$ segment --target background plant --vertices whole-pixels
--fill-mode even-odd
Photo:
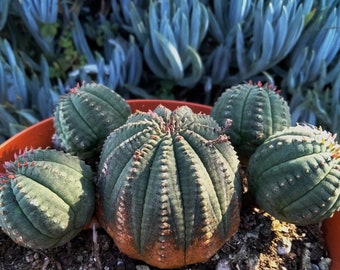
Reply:
[[[59,0],[2,0],[0,7],[0,143],[27,126],[51,115],[59,96],[64,94],[81,81],[95,81],[114,89],[125,98],[162,98],[188,100],[211,105],[225,88],[249,80],[269,81],[282,89],[281,93],[289,102],[293,123],[306,121],[312,124],[321,124],[335,133],[340,130],[339,90],[340,86],[339,72],[340,30],[339,1],[331,0],[318,1],[306,0],[258,0],[252,1],[194,0],[184,1],[176,0],[166,1],[144,0],[79,1]]]

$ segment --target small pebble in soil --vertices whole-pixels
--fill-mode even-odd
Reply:
[[[25,258],[26,262],[29,263],[33,261],[33,257],[30,253],[29,255],[26,255]]]
[[[305,248],[304,248],[301,255],[301,264],[300,268],[303,269],[312,269],[311,258],[311,253],[309,249]]]
[[[311,266],[311,270],[319,270],[321,269],[317,266],[319,265],[312,264]]]
[[[331,264],[331,259],[329,258],[322,258],[318,265],[320,270],[328,270]]]
[[[123,260],[119,258],[118,258],[116,262],[116,269],[119,270],[125,270],[125,265]]]
[[[231,270],[231,268],[227,259],[223,259],[219,260],[219,261],[216,267],[216,270]]]
[[[35,252],[33,255],[33,258],[36,260],[38,260],[40,257],[39,253]]]
[[[281,240],[279,244],[278,242],[277,251],[280,256],[281,255],[289,254],[291,250],[292,244],[289,238],[285,237],[284,238],[283,236]]]
[[[77,257],[77,261],[80,262],[82,262],[84,258],[82,255],[78,255]]]

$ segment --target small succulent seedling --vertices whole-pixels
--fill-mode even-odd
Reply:
[[[124,124],[131,113],[130,107],[122,97],[107,87],[99,84],[92,83],[79,86],[71,89],[69,94],[62,96],[56,107],[54,115],[54,122],[57,138],[66,152],[77,155],[81,158],[89,158],[100,152],[101,147],[106,137],[116,128]]]
[[[0,179],[0,228],[18,244],[35,249],[49,248],[61,245],[69,241],[81,231],[91,219],[94,210],[95,198],[92,171],[90,167],[76,157],[54,150],[26,150],[13,161],[5,163],[6,173]]]
[[[319,222],[329,217],[340,208],[340,147],[335,140],[335,136],[330,133],[314,127],[306,125],[301,125],[288,128],[269,137],[256,151],[250,159],[248,168],[249,176],[249,190],[254,196],[259,207],[271,214],[278,219],[299,225],[305,225]]]
[[[230,138],[232,144],[240,157],[241,162],[247,163],[251,154],[253,154],[257,147],[262,144],[265,139],[276,132],[282,130],[291,125],[291,119],[288,105],[286,101],[277,93],[276,88],[271,85],[267,85],[248,83],[234,86],[225,90],[225,91],[215,103],[211,112],[211,116],[223,127],[227,126],[224,131]]]
[[[98,218],[103,227],[113,239],[120,251],[132,257],[146,262],[151,265],[162,268],[173,268],[208,260],[238,229],[239,221],[241,190],[238,174],[238,158],[226,136],[221,134],[218,124],[208,115],[195,114],[186,106],[180,107],[173,112],[160,105],[153,111],[135,113],[128,119],[127,123],[110,134],[105,143],[101,154],[98,175]]]

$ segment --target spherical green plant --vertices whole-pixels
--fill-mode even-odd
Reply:
[[[340,147],[335,140],[335,136],[326,131],[310,126],[304,125],[302,126],[290,127],[269,137],[256,151],[250,159],[248,168],[249,176],[249,190],[256,200],[259,207],[271,214],[278,219],[300,225],[305,225],[319,222],[329,217],[340,208]]]
[[[100,152],[101,147],[106,137],[116,128],[124,124],[131,112],[130,107],[122,97],[107,87],[99,84],[89,83],[72,89],[68,95],[62,96],[56,108],[54,115],[54,125],[56,130],[56,134],[61,143],[61,145],[67,152],[77,155],[82,158],[88,158]]]
[[[0,228],[18,244],[34,249],[44,249],[61,245],[69,241],[81,231],[90,222],[94,209],[95,201],[93,177],[91,168],[76,157],[54,150],[26,150],[13,161],[5,163],[6,173],[0,179]]]
[[[230,138],[231,142],[238,154],[241,160],[246,163],[252,153],[253,154],[257,147],[262,144],[265,139],[276,132],[290,126],[291,122],[289,108],[286,101],[275,91],[275,87],[268,85],[246,83],[234,86],[225,90],[225,91],[215,103],[211,112],[211,116],[223,127],[225,127],[225,132]]]
[[[144,261],[151,265],[162,268],[174,268],[207,260],[238,230],[240,209],[241,187],[238,175],[238,159],[236,154],[225,135],[221,135],[219,126],[209,115],[195,114],[186,106],[180,107],[173,112],[159,105],[154,111],[135,113],[128,119],[127,123],[110,134],[104,145],[100,160],[98,176],[98,218],[103,227],[113,239],[120,251],[134,258]]]

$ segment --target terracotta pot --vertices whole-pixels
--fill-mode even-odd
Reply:
[[[0,145],[0,173],[4,173],[4,169],[1,165],[4,161],[13,160],[14,158],[14,154],[24,150],[27,147],[31,147],[36,148],[40,147],[44,148],[52,145],[51,138],[54,132],[53,121],[52,117],[51,117],[32,126],[19,133]],[[335,270],[340,269],[340,212],[337,212],[332,218],[325,220],[322,227],[324,232],[327,245],[332,261],[331,270]],[[143,111],[152,110],[161,104],[172,110],[176,109],[178,106],[187,105],[196,113],[203,112],[201,113],[210,114],[211,107],[209,106],[194,103],[168,100],[129,100],[128,102],[133,112],[137,110]]]

